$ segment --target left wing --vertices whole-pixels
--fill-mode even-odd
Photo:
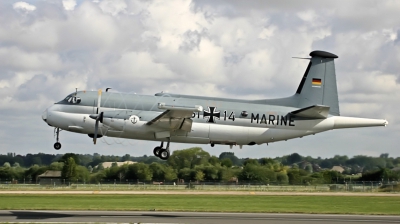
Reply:
[[[192,118],[193,112],[199,112],[203,111],[203,107],[198,105],[193,106],[195,107],[179,106],[167,105],[164,103],[159,103],[158,108],[167,110],[165,111],[147,123],[147,125],[156,125],[162,128],[173,130],[183,130],[189,132],[191,131],[192,123]]]

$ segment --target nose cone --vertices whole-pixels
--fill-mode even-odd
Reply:
[[[42,118],[47,124],[47,109],[45,111],[44,110],[42,114]]]

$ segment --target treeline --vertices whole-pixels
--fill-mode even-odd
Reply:
[[[297,153],[293,153],[293,154],[272,158],[273,160],[278,162],[285,166],[291,166],[296,164],[301,168],[316,171],[323,169],[330,169],[334,166],[341,166],[345,169],[343,174],[352,174],[363,173],[376,170],[378,168],[386,168],[391,169],[396,167],[400,167],[400,157],[395,158],[391,157],[386,153],[382,154],[378,157],[373,157],[360,155],[352,157],[336,155],[332,158],[314,158],[310,156],[302,156]],[[119,162],[128,161],[141,162],[146,164],[150,164],[154,162],[161,163],[166,163],[154,156],[143,155],[145,156],[134,157],[127,154],[123,156],[105,155],[94,153],[93,155],[87,154],[73,154],[76,164],[87,167],[89,166],[94,167],[103,162]],[[47,166],[54,162],[59,162],[63,156],[68,156],[68,154],[56,154],[58,155],[40,153],[36,154],[18,155],[14,153],[9,153],[6,155],[0,155],[0,165],[1,165],[7,162],[11,165],[15,164],[21,167],[30,167],[34,165]],[[245,162],[249,158],[239,158],[235,156],[233,152],[224,152],[219,155],[218,159],[229,158],[234,166],[243,166]],[[262,164],[266,158],[256,159]]]
[[[379,157],[356,156],[350,159],[346,156],[337,156],[327,159],[304,157],[296,153],[282,157],[253,159],[237,158],[234,153],[228,152],[221,153],[218,158],[199,148],[184,149],[174,151],[168,161],[163,161],[153,156],[133,157],[127,154],[121,157],[117,156],[106,156],[97,154],[89,155],[83,155],[68,153],[63,155],[35,154],[30,154],[23,156],[10,153],[6,155],[0,155],[0,164],[4,164],[0,169],[0,181],[25,179],[26,181],[35,182],[38,176],[48,170],[62,171],[62,179],[75,182],[75,181],[96,183],[104,181],[133,182],[154,181],[165,182],[187,182],[192,181],[201,182],[205,181],[220,182],[256,182],[266,184],[320,184],[343,183],[349,180],[349,175],[362,172],[362,176],[353,176],[353,181],[398,181],[400,177],[399,172],[394,168],[400,166],[400,158],[392,158],[387,154],[383,154]],[[101,162],[118,162],[121,161],[134,161],[138,163],[119,166],[115,163],[109,168],[104,168]],[[334,166],[340,166],[345,169],[343,173],[330,170]]]

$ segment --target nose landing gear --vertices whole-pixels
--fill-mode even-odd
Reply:
[[[155,147],[153,151],[153,152],[156,157],[158,157],[163,160],[167,160],[170,156],[169,146],[170,144],[170,138],[168,138],[167,146],[164,150],[163,146],[164,142],[162,141],[160,146]]]
[[[56,139],[56,144],[55,142],[54,147],[57,151],[58,150],[61,148],[61,143],[59,143],[59,136],[60,130],[59,128],[55,128],[54,133],[55,131]]]

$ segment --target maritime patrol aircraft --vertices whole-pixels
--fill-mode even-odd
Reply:
[[[153,151],[154,155],[164,160],[168,159],[170,155],[170,142],[220,145],[239,146],[247,145],[251,146],[297,138],[335,129],[380,126],[385,126],[389,123],[385,120],[348,117],[340,116],[334,61],[339,56],[325,51],[312,51],[310,55],[308,66],[294,95],[285,98],[253,100],[232,99],[163,93],[157,93],[153,95],[143,95],[113,92],[100,90],[96,91],[76,91],[45,110],[42,115],[42,119],[49,125],[55,128],[56,142],[54,146],[55,150],[60,150],[59,133],[63,130],[88,135],[96,145],[97,138],[104,136],[133,139],[159,141],[160,145],[155,147]]]

